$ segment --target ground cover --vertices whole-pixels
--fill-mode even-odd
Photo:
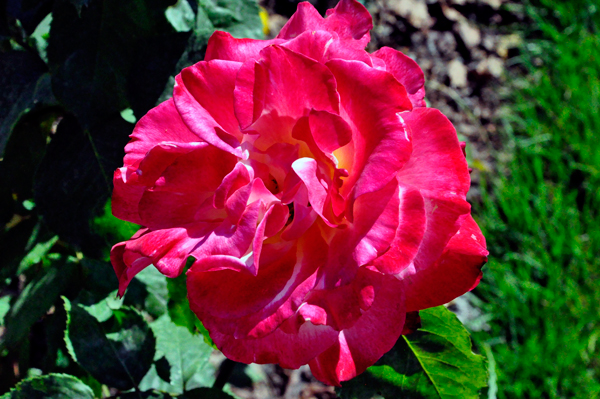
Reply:
[[[600,336],[600,263],[598,256],[600,248],[599,211],[600,155],[597,144],[597,133],[600,128],[600,38],[598,34],[600,18],[595,1],[564,2],[547,0],[527,5],[525,11],[533,24],[522,27],[525,41],[518,63],[525,73],[511,82],[515,88],[502,118],[509,160],[497,164],[495,170],[482,175],[481,201],[473,205],[486,235],[491,255],[483,281],[473,294],[483,299],[482,310],[493,317],[488,321],[489,331],[474,332],[475,341],[495,365],[497,388],[491,387],[490,397],[507,398],[590,398],[600,396],[600,364],[598,340]]]

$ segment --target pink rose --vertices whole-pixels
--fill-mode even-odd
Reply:
[[[243,363],[278,363],[287,369],[309,364],[316,378],[333,386],[352,378],[376,362],[409,328],[418,310],[445,303],[477,286],[486,257],[485,241],[465,199],[470,183],[467,164],[453,125],[437,110],[424,107],[424,73],[412,59],[389,47],[370,54],[364,51],[372,24],[368,11],[355,0],[343,0],[323,19],[309,3],[302,3],[275,40],[236,39],[224,32],[215,32],[209,42],[205,59],[178,74],[173,98],[159,105],[139,121],[125,150],[124,166],[114,173],[113,215],[144,226],[130,240],[113,246],[111,257],[122,295],[134,275],[151,264],[168,277],[179,276],[189,255],[196,259],[187,274],[188,297],[192,308],[225,356]]]

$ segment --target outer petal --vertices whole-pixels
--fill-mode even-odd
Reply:
[[[437,306],[446,303],[472,289],[476,287],[482,275],[481,269],[487,260],[488,250],[487,252],[485,239],[473,218],[469,215],[462,224],[459,231],[452,237],[440,258],[430,267],[404,279],[407,299],[407,310],[412,311]]]
[[[427,227],[418,253],[414,260],[414,266],[417,271],[427,268],[439,258],[446,244],[456,232],[471,209],[465,199],[470,183],[470,179],[466,161],[459,144],[454,127],[438,110],[426,108],[416,108],[412,112],[400,114],[412,132],[413,142],[413,152],[409,161],[398,174],[398,180],[403,184],[419,189],[424,199],[427,219]]]
[[[317,355],[329,347],[336,341],[338,334],[333,328],[323,325],[316,326],[309,322],[304,322],[297,332],[287,333],[280,328],[265,337],[254,339],[236,339],[232,336],[211,331],[211,337],[222,352],[230,359],[244,363],[257,363],[261,364],[278,363],[282,367],[290,369],[296,369],[306,364]]]
[[[241,134],[239,130],[239,124],[233,112],[233,94],[235,86],[235,77],[242,63],[238,62],[218,60],[206,62],[200,62],[190,67],[184,69],[181,73],[181,81],[189,92],[205,111],[206,110],[219,126],[223,128],[226,132],[234,136],[237,140],[241,141]]]
[[[115,171],[113,179],[114,185],[112,204],[113,213],[116,217],[136,223],[142,224],[137,208],[145,187],[139,184],[135,171],[142,160],[151,149],[162,142],[181,143],[189,144],[202,142],[199,137],[191,132],[183,122],[175,107],[172,98],[162,103],[147,113],[137,124],[131,136],[131,140],[125,147],[124,167]]]
[[[281,43],[285,41],[281,39],[262,40],[243,38],[239,39],[233,37],[230,33],[216,30],[209,39],[207,46],[206,54],[204,59],[205,61],[216,60],[227,60],[231,61],[244,62],[250,59],[257,59],[261,50],[269,45]]]
[[[348,41],[351,46],[353,45],[358,48],[364,48],[368,43],[370,39],[368,32],[373,27],[372,22],[372,18],[364,6],[354,0],[341,0],[335,8],[327,11],[327,18],[322,18],[315,8],[309,2],[304,2],[299,4],[296,12],[281,30],[277,37],[284,39],[291,39],[306,31],[315,31],[319,30],[336,32],[342,40]],[[352,43],[354,40],[356,44]]]
[[[361,61],[370,66],[373,66],[371,57],[364,49],[346,45],[347,41],[341,40],[335,32],[320,30],[316,31],[306,31],[302,33],[297,37],[281,44],[281,46],[311,58],[321,63],[325,63],[332,59],[340,59]]]
[[[142,223],[138,213],[138,206],[146,187],[130,184],[126,184],[127,167],[123,167],[114,171],[113,182],[114,189],[113,190],[111,203],[112,207],[112,212],[115,217],[138,224]]]
[[[368,310],[364,311],[352,327],[342,330],[339,335],[337,342],[309,363],[311,370],[316,378],[328,384],[340,386],[340,382],[348,380],[363,372],[377,361],[381,356],[392,348],[402,332],[406,315],[404,301],[404,293],[402,289],[402,283],[390,276],[385,276],[366,268],[360,268],[356,278],[362,285],[369,285],[373,287],[374,298],[372,304]]]
[[[232,87],[235,76],[239,63],[220,61],[212,61],[209,63],[201,62],[202,66],[193,66],[184,70],[185,72],[176,76],[176,82],[173,95],[175,105],[185,125],[193,132],[207,142],[242,159],[243,154],[239,146],[237,131],[229,132],[217,121],[215,117],[231,128],[232,120],[225,108],[214,116],[199,102],[210,103],[209,109],[214,109],[215,104],[225,103],[231,103],[231,94],[214,82],[219,82],[226,87]],[[185,79],[194,76],[201,80]]]
[[[137,123],[131,135],[131,141],[126,145],[124,162],[125,166],[130,166],[135,164],[141,160],[149,150],[159,143],[165,141],[184,143],[200,142],[202,139],[187,128],[176,109],[174,104],[173,99],[169,99],[151,110],[143,117]]]
[[[152,264],[162,273],[169,277],[176,277],[181,273],[189,254],[195,245],[211,230],[212,226],[208,224],[198,224],[183,228],[178,228],[152,231],[148,229],[141,229],[128,241],[117,244],[111,249],[111,260],[119,281],[119,296],[123,295],[129,283],[134,276],[146,267]]]
[[[415,61],[401,52],[397,50],[387,47],[383,47],[372,54],[372,56],[380,59],[385,62],[386,70],[393,74],[396,79],[406,88],[410,99],[414,107],[424,107],[425,103],[423,99],[425,95],[425,91],[424,86],[425,80],[423,72]]]

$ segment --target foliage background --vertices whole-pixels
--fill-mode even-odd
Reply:
[[[289,391],[276,393],[291,398],[308,392],[315,397],[335,397],[333,389],[319,386],[304,372],[301,382],[277,369],[245,367],[224,362],[201,325],[187,307],[184,277],[168,281],[150,267],[133,281],[124,300],[115,300],[117,282],[107,258],[112,244],[129,238],[138,227],[118,220],[109,213],[112,171],[121,165],[123,149],[136,120],[171,93],[174,73],[202,58],[207,39],[214,29],[228,30],[236,37],[264,38],[265,30],[257,4],[251,0],[129,0],[4,0],[0,2],[0,391],[0,395],[21,384],[5,397],[132,397],[218,398],[245,394],[235,386],[251,386],[250,397],[260,397],[260,385],[283,376]],[[507,28],[522,38],[518,53],[511,55],[501,98],[504,107],[493,122],[497,128],[495,144],[482,149],[489,156],[491,167],[476,170],[477,195],[472,197],[475,216],[484,230],[491,253],[482,284],[467,298],[483,315],[478,324],[468,323],[477,352],[487,357],[487,375],[482,357],[473,355],[468,334],[452,314],[441,307],[422,313],[423,329],[400,340],[394,349],[369,371],[337,391],[340,397],[589,398],[600,396],[600,300],[598,255],[600,248],[600,157],[594,137],[600,126],[600,13],[594,0],[534,0],[516,3],[523,18]],[[292,13],[295,1],[264,1],[270,10]],[[321,13],[337,1],[318,1]],[[390,7],[390,1],[372,0],[365,3]],[[430,10],[446,1],[429,1]],[[449,362],[459,373],[440,367]],[[310,391],[296,389],[310,384]]]

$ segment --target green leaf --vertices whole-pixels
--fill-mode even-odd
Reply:
[[[14,301],[11,305],[11,310],[5,315],[5,324],[6,330],[0,342],[0,346],[12,347],[23,339],[27,337],[28,332],[32,325],[49,310],[61,293],[71,285],[77,274],[77,264],[65,256],[55,259],[50,259],[50,267],[39,272],[35,279],[31,281]]]
[[[169,301],[168,302],[168,312],[171,319],[175,324],[186,328],[193,334],[200,332],[203,336],[206,343],[216,349],[217,349],[208,332],[196,315],[191,311],[187,297],[187,290],[185,273],[182,274],[176,278],[168,279],[167,284]]]
[[[124,307],[113,311],[113,317],[101,324],[80,305],[73,305],[64,297],[68,317],[65,338],[69,352],[75,361],[101,383],[124,390],[136,387],[150,368],[155,352],[155,338],[152,331],[139,312],[133,309]]]
[[[442,306],[420,311],[422,327],[412,334],[401,336],[392,350],[386,354],[373,366],[364,373],[350,381],[344,383],[339,391],[341,398],[348,399],[363,399],[381,397],[388,399],[396,398],[425,399],[433,398],[446,399],[474,399],[479,397],[479,390],[487,385],[486,363],[485,358],[472,352],[470,336],[455,315],[444,307]]]
[[[78,379],[70,375],[62,374],[51,374],[27,379],[22,381],[9,392],[1,396],[0,399],[93,399],[94,395],[91,388]]]
[[[161,389],[172,393],[182,393],[194,388],[211,386],[214,381],[215,369],[209,362],[209,358],[214,349],[206,344],[200,336],[191,334],[186,328],[175,325],[167,315],[163,315],[150,325],[156,336],[157,342],[157,352],[154,359],[159,360],[164,356],[170,365],[170,385]]]

